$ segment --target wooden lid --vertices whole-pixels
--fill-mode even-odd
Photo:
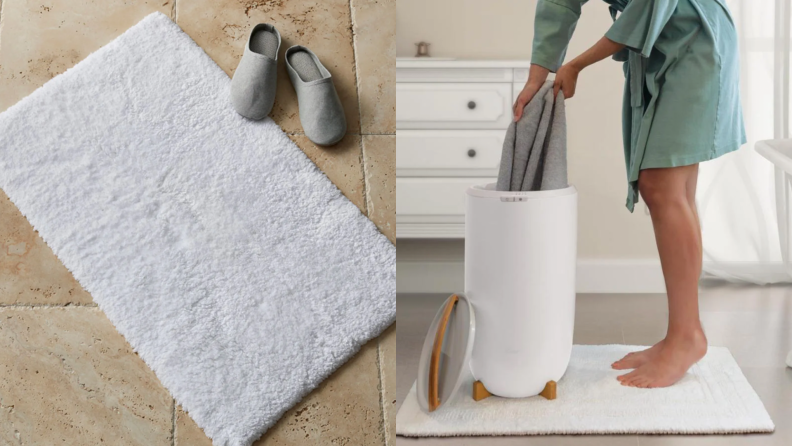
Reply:
[[[471,306],[464,296],[455,294],[447,299],[439,310],[427,334],[419,366],[419,375],[416,389],[421,407],[428,412],[434,411],[451,398],[459,388],[468,371],[475,329],[475,323]]]

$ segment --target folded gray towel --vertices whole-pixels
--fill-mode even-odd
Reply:
[[[519,121],[510,125],[505,136],[498,179],[496,187],[498,191],[523,191],[559,189],[567,187],[566,136],[566,125],[563,93],[559,92],[558,97],[553,97],[553,80],[544,83],[532,100],[525,106],[523,114]]]

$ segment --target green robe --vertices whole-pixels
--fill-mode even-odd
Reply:
[[[739,65],[737,35],[731,16],[723,0],[604,0],[609,4],[614,23],[604,36],[627,47],[613,58],[624,62],[625,84],[623,104],[623,129],[624,151],[628,183],[626,206],[632,212],[638,199],[638,177],[641,169],[684,166],[712,159],[737,149],[746,142],[739,95]],[[555,72],[561,65],[585,0],[540,0],[536,9],[535,30],[531,62]]]

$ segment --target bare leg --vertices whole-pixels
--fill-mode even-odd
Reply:
[[[631,372],[618,377],[622,384],[637,387],[661,387],[670,386],[683,377],[689,368],[704,356],[707,346],[699,318],[698,301],[698,281],[701,271],[702,255],[700,230],[695,205],[695,178],[698,165],[670,168],[642,170],[639,179],[640,192],[650,210],[668,295],[669,320],[666,338],[657,345],[644,363]]]
[[[666,339],[662,339],[651,347],[645,350],[630,353],[621,359],[612,364],[612,368],[619,370],[628,369],[634,369],[639,367],[647,362],[660,352]],[[695,218],[697,241],[699,248],[699,252],[703,252],[700,226],[696,203],[695,199],[698,173],[698,163],[690,167],[694,169],[688,176],[685,187],[685,192],[686,198]],[[700,265],[698,271],[698,277],[701,273],[701,266]]]
[[[703,250],[702,237],[699,217],[695,200],[698,174],[698,164],[695,164],[695,170],[689,177],[686,186],[686,194],[689,205],[691,208],[694,215],[697,229],[696,232],[698,239],[699,252],[703,255]],[[701,260],[701,256],[699,256],[698,276],[700,277],[702,269]]]

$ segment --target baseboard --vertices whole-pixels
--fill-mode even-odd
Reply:
[[[665,287],[659,260],[645,259],[626,260],[608,259],[579,259],[577,265],[576,290],[580,293],[665,293]],[[464,264],[460,261],[397,261],[397,293],[441,293],[460,292],[464,290]]]
[[[464,291],[464,262],[444,261],[397,261],[397,293],[451,293]]]

